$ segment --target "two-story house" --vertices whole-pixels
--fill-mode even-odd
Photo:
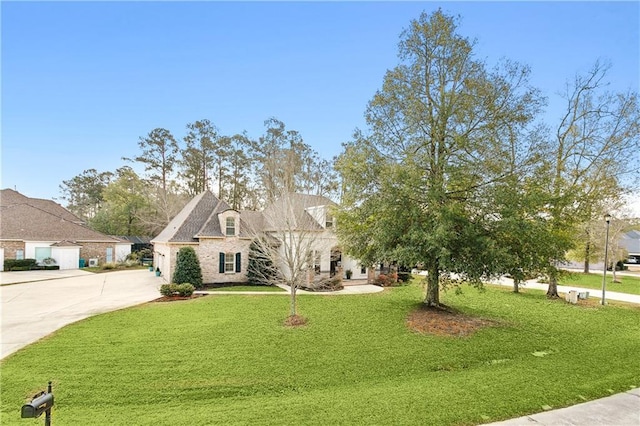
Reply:
[[[356,261],[341,254],[334,230],[335,224],[329,208],[335,204],[326,197],[300,194],[292,194],[295,198],[294,211],[284,212],[277,201],[267,206],[263,212],[249,211],[237,211],[230,208],[228,204],[220,200],[209,191],[205,191],[192,199],[183,209],[152,242],[154,246],[154,263],[161,271],[166,280],[170,281],[175,267],[177,253],[181,247],[192,246],[199,259],[205,283],[242,283],[247,281],[247,273],[250,244],[259,235],[268,235],[272,238],[279,238],[281,227],[274,218],[289,214],[296,219],[295,229],[292,228],[292,234],[313,232],[317,233],[318,248],[311,257],[312,267],[318,274],[333,275],[351,269],[354,279],[367,277],[366,270]]]

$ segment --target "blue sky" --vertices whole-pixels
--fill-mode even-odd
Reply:
[[[185,134],[185,124],[208,117],[224,135],[246,131],[254,139],[262,135],[264,119],[274,116],[299,133],[326,159],[337,155],[356,127],[366,128],[363,116],[367,103],[381,85],[384,72],[397,64],[397,45],[401,31],[423,11],[443,10],[461,17],[460,34],[477,39],[476,55],[492,65],[504,57],[532,66],[532,82],[551,99],[545,119],[553,125],[561,107],[556,95],[577,72],[584,72],[598,59],[610,62],[613,90],[638,89],[640,76],[640,2],[151,2],[1,2],[2,103],[2,188],[14,188],[30,197],[59,198],[59,184],[89,168],[112,171],[125,164],[120,157],[138,154],[137,139],[157,127],[167,128],[179,139]]]

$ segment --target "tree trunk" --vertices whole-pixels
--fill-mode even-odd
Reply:
[[[293,283],[291,283],[290,286],[291,291],[290,292],[291,297],[290,306],[290,316],[295,316],[296,314],[296,285]]]
[[[589,259],[590,257],[590,251],[591,247],[589,241],[587,241],[585,249],[584,267],[583,271],[585,274],[589,273],[590,263]]]
[[[513,282],[513,292],[515,293],[519,293],[519,281],[516,279],[514,279]]]
[[[428,306],[439,306],[439,263],[437,259],[432,261],[428,269],[426,299],[425,297],[424,303]]]
[[[551,273],[550,275],[549,273],[549,283],[547,293],[546,293],[548,298],[559,298],[558,290],[557,285],[557,276],[555,273]]]

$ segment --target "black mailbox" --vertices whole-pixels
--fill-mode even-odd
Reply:
[[[45,393],[41,395],[34,398],[31,402],[26,404],[22,406],[21,413],[21,418],[33,418],[38,417],[44,412],[51,409],[54,404],[54,397],[52,393]]]

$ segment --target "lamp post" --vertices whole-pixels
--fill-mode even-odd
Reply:
[[[604,217],[606,224],[605,252],[604,261],[602,288],[602,292],[601,305],[605,305],[605,295],[606,281],[606,277],[608,262],[608,244],[609,228],[611,219],[611,215],[607,213]]]

